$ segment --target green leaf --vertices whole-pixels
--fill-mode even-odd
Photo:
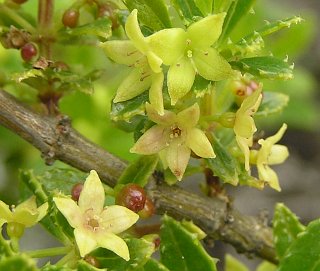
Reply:
[[[231,4],[228,10],[227,15],[225,19],[221,36],[220,35],[219,43],[223,43],[230,35],[230,34],[236,25],[244,15],[246,15],[254,4],[255,0],[234,0]]]
[[[258,110],[255,114],[255,116],[262,116],[264,117],[273,114],[281,112],[287,105],[289,100],[289,96],[282,93],[272,92],[268,92],[264,91],[263,94],[263,99],[261,104]]]
[[[66,30],[68,34],[77,36],[88,35],[92,35],[100,37],[106,39],[108,39],[112,34],[111,28],[112,24],[109,18],[105,17],[98,19],[91,23],[79,26],[75,28],[71,28]]]
[[[128,246],[130,255],[130,260],[126,261],[115,254],[112,251],[104,249],[98,249],[90,254],[98,259],[102,267],[106,267],[108,271],[132,271],[144,266],[145,263],[149,260],[155,249],[154,247],[154,243],[147,241],[144,239],[130,238],[125,240]]]
[[[157,261],[151,258],[152,259],[149,259],[147,263],[144,266],[144,271],[171,271],[164,266],[164,265]]]
[[[244,58],[237,61],[234,61],[230,63],[234,69],[238,69],[244,73],[249,73],[256,76],[261,78],[276,79],[288,80],[293,78],[292,69],[293,71],[293,65],[290,66],[287,62],[284,61],[271,56],[261,56],[263,57],[258,57]]]
[[[120,177],[118,181],[118,184],[136,183],[143,187],[147,184],[150,177],[153,173],[157,165],[159,159],[159,155],[149,155],[147,156],[142,156],[138,157],[138,159],[130,164],[125,170]]]
[[[117,126],[121,129],[128,132],[134,132],[139,125],[141,126],[141,121],[145,120],[145,103],[149,97],[148,92],[145,92],[140,95],[130,100],[123,102],[116,103],[112,103],[111,108],[110,116],[112,121],[114,121]]]
[[[311,222],[304,231],[298,234],[296,239],[287,250],[286,253],[280,262],[279,268],[276,270],[281,271],[320,271],[320,234],[319,236],[320,228],[320,220],[318,219]]]
[[[48,264],[47,264],[44,266],[39,270],[44,271],[74,271],[76,270],[63,266],[59,266]]]
[[[210,92],[212,89],[212,81],[207,80],[202,77],[198,75],[196,75],[195,78],[193,85],[191,89],[196,95],[196,98],[201,98],[205,96],[203,95],[210,93]]]
[[[221,144],[220,140],[217,138],[215,138],[213,144],[213,148],[216,155],[216,158],[212,158],[206,159],[207,163],[209,167],[213,172],[215,176],[217,176],[224,182],[229,183],[233,185],[237,185],[239,181],[238,175],[237,172],[237,162],[235,158],[228,152],[223,144]]]
[[[277,270],[277,266],[266,261],[262,262],[257,268],[256,271],[275,271]]]
[[[160,247],[161,261],[169,270],[174,271],[193,271],[197,270],[216,271],[216,260],[209,256],[197,238],[197,235],[189,232],[177,221],[165,215],[163,218],[163,223],[161,227],[160,233],[161,243]]]
[[[203,15],[196,5],[194,0],[170,0],[173,6],[176,10],[179,15],[183,20],[186,25],[190,24],[190,23],[196,21],[194,20],[200,17],[203,17]]]
[[[243,264],[238,260],[229,254],[227,254],[225,258],[225,271],[249,271],[249,269]]]
[[[77,267],[77,271],[99,271],[99,270],[101,271],[101,269],[95,267],[91,265],[85,261],[84,260],[80,260],[78,263]]]
[[[167,8],[165,2],[162,0],[124,0],[125,3],[129,10],[138,9],[138,17],[141,23],[154,30],[154,31],[158,31],[162,29],[172,27]]]
[[[277,256],[281,259],[285,255],[287,250],[290,246],[296,239],[298,234],[305,230],[305,228],[299,221],[295,214],[290,211],[284,204],[278,203],[275,208],[275,211],[273,221],[273,228],[274,240]]]
[[[34,261],[31,259],[22,254],[18,255],[16,255],[6,258],[2,258],[0,262],[0,270],[7,271],[18,271],[16,270],[23,271],[36,271],[38,270],[36,266]]]
[[[290,28],[293,24],[297,24],[302,22],[303,21],[301,17],[299,16],[295,16],[283,20],[279,20],[275,22],[267,22],[267,24],[263,27],[257,30],[243,38],[242,40],[237,43],[239,44],[241,44],[245,41],[243,40],[247,41],[252,39],[258,34],[262,37],[267,36],[285,28]]]
[[[211,14],[213,6],[213,2],[215,1],[212,0],[194,0],[194,1],[196,5],[204,16],[208,16],[206,15]]]

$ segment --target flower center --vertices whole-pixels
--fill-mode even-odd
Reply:
[[[176,126],[172,127],[171,128],[170,138],[176,138],[180,137],[182,132],[180,128]]]
[[[89,226],[94,230],[96,230],[99,226],[99,222],[95,219],[91,218],[88,222],[87,225],[88,223],[88,227]]]

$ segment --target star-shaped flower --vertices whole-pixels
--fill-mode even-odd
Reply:
[[[284,162],[288,158],[289,154],[287,147],[282,145],[274,144],[279,141],[282,137],[287,128],[287,124],[283,124],[282,126],[276,134],[265,139],[260,139],[258,142],[261,146],[260,150],[257,152],[256,161],[258,171],[259,179],[266,182],[275,190],[280,191],[281,189],[279,185],[279,181],[276,172],[269,167],[269,165],[279,164]]]
[[[102,247],[112,251],[127,261],[130,259],[128,247],[124,240],[116,235],[124,231],[133,225],[138,220],[139,216],[130,210],[124,207],[116,205],[104,207],[105,195],[104,189],[96,171],[92,170],[86,180],[82,191],[79,198],[78,204],[70,198],[58,197],[54,197],[54,201],[58,209],[65,217],[69,223],[74,229],[74,235],[80,254],[83,257],[98,247]]]
[[[149,119],[156,123],[156,125],[147,130],[137,141],[130,151],[136,153],[146,155],[155,154],[161,152],[161,157],[164,157],[165,162],[178,180],[181,180],[187,166],[190,156],[191,150],[197,155],[204,158],[214,158],[215,155],[211,144],[203,131],[196,127],[201,112],[197,103],[176,114],[173,112],[165,110],[163,115],[159,115],[150,104],[146,104],[146,109]]]
[[[226,13],[219,13],[204,18],[190,25],[186,30],[179,28],[173,28],[161,30],[146,38],[148,43],[149,49],[163,61],[163,64],[170,66],[167,77],[168,89],[172,105],[175,105],[177,101],[188,93],[192,86],[195,78],[196,73],[208,80],[214,81],[218,81],[226,79],[233,73],[232,69],[228,62],[220,55],[216,49],[210,46],[215,44],[221,34],[224,20]]]
[[[249,147],[251,147],[253,143],[253,135],[257,129],[255,125],[254,121],[252,117],[257,110],[260,105],[262,99],[261,88],[253,93],[244,100],[236,113],[234,127],[234,131],[236,135],[236,140],[240,148],[244,155],[245,159],[245,168],[248,172],[250,169],[249,161],[250,159],[250,154]]]
[[[157,110],[161,114],[163,114],[163,99],[162,90],[164,78],[161,67],[162,60],[159,58],[149,49],[147,41],[141,32],[137,18],[137,10],[133,10],[131,14],[128,17],[125,27],[127,35],[130,40],[114,40],[105,42],[100,44],[107,56],[117,63],[126,65],[134,68],[130,73],[123,81],[117,89],[117,93],[114,99],[114,103],[126,101],[135,97],[149,89],[149,101]]]
[[[22,227],[30,227],[34,225],[43,218],[46,214],[48,207],[48,203],[45,203],[38,207],[37,208],[36,199],[34,196],[23,202],[17,206],[10,209],[9,206],[2,201],[0,201],[0,227],[5,223],[16,223]]]

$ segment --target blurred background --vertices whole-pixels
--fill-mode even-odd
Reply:
[[[281,142],[288,146],[290,151],[290,157],[284,164],[275,168],[279,175],[282,192],[280,193],[267,188],[261,192],[249,187],[226,187],[230,194],[234,197],[235,205],[245,214],[256,215],[267,210],[271,219],[275,202],[283,202],[299,216],[304,223],[320,216],[320,166],[320,127],[319,123],[320,111],[320,30],[319,26],[320,0],[286,0],[280,1],[260,0],[249,18],[241,22],[234,36],[234,40],[252,31],[254,26],[261,26],[264,20],[276,20],[298,15],[304,17],[304,22],[269,37],[266,41],[266,51],[272,51],[278,58],[285,58],[289,55],[289,62],[295,62],[294,80],[288,81],[275,81],[263,82],[266,90],[282,92],[290,95],[290,102],[286,109],[280,114],[270,118],[266,121],[257,119],[258,126],[265,131],[265,135],[270,135],[277,131],[283,122],[287,123],[289,128]],[[71,117],[73,125],[78,131],[109,151],[127,160],[134,160],[134,155],[127,152],[133,143],[133,138],[127,134],[115,128],[108,117],[110,109],[110,102],[115,92],[116,87],[126,74],[121,67],[115,64],[111,64],[102,52],[89,46],[64,46],[55,50],[57,59],[64,60],[74,70],[84,74],[90,71],[88,67],[92,67],[103,70],[103,77],[95,83],[95,92],[91,96],[80,92],[72,91],[61,100],[61,112]],[[16,203],[19,196],[19,168],[26,169],[32,168],[36,171],[45,171],[47,167],[42,160],[38,151],[14,134],[0,126],[0,199],[10,204]],[[6,76],[8,72],[18,72],[23,70],[19,51],[11,49],[7,50],[0,45],[0,78]],[[17,88],[13,85],[9,85],[6,90],[17,96],[31,106],[36,106],[35,102],[36,94],[32,88],[24,86]],[[57,1],[57,22],[59,22],[65,6],[64,1]],[[202,176],[195,180],[189,179],[185,182],[186,188],[195,186],[204,181]],[[24,5],[27,10],[36,10],[36,1],[30,0]],[[220,258],[219,251],[225,250],[218,243],[217,248],[213,253],[215,257]],[[63,163],[56,161],[55,165],[65,167]],[[250,264],[245,256],[241,259]],[[32,235],[27,235],[25,239],[33,238]],[[231,253],[236,254],[231,247]]]

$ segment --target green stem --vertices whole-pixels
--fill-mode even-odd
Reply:
[[[55,248],[50,248],[37,250],[29,251],[25,252],[27,255],[33,258],[41,258],[55,256],[66,254],[70,252],[70,247],[53,247]]]
[[[13,251],[18,253],[19,251],[19,246],[20,248],[19,243],[19,239],[17,238],[11,238],[11,246]]]
[[[56,264],[56,266],[62,266],[67,264],[68,262],[70,267],[71,266],[75,264],[73,263],[78,260],[78,259],[75,254],[74,251],[70,251],[69,253],[59,260]]]
[[[202,116],[200,118],[200,122],[214,122],[212,121],[216,122],[220,122],[219,121],[221,114],[214,114],[216,115],[212,115]]]
[[[11,256],[15,254],[14,253],[11,248],[8,241],[5,240],[1,234],[0,235],[0,244],[1,250],[3,250],[5,255],[7,256]]]
[[[35,28],[27,21],[23,18],[15,11],[11,9],[4,4],[0,4],[0,11],[18,24],[26,30],[31,33],[35,33]]]

